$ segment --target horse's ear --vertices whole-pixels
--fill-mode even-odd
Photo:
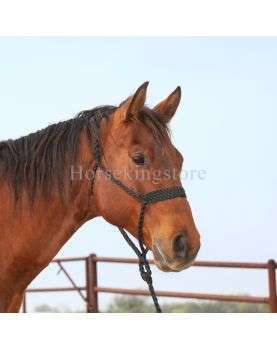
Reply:
[[[181,99],[181,88],[178,86],[168,97],[155,106],[153,110],[161,114],[165,123],[168,123],[174,115],[177,109]]]
[[[130,121],[135,120],[139,116],[139,112],[143,109],[146,99],[146,95],[147,89],[149,82],[145,82],[137,89],[134,95],[130,97],[124,102],[119,106],[119,110],[120,114],[124,119],[126,121]]]

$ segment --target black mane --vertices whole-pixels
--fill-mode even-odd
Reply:
[[[51,125],[46,128],[15,140],[9,140],[0,142],[0,181],[8,181],[13,191],[16,201],[24,188],[32,201],[38,192],[45,195],[50,194],[53,189],[57,189],[62,197],[68,190],[68,182],[70,182],[68,170],[70,166],[75,164],[78,151],[78,141],[81,133],[84,129],[88,137],[92,142],[94,135],[93,131],[96,123],[102,118],[107,118],[115,111],[117,107],[111,106],[101,106],[93,109],[81,112],[75,118]],[[168,131],[166,126],[155,112],[145,107],[143,112],[145,124],[152,130],[154,137],[162,138]]]

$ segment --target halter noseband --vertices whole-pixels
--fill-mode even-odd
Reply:
[[[119,180],[113,176],[111,172],[104,167],[101,163],[101,153],[99,138],[99,128],[101,116],[100,114],[96,116],[99,117],[91,119],[94,132],[94,139],[92,145],[94,155],[96,163],[94,170],[94,179],[98,169],[111,181],[129,195],[137,200],[141,205],[138,224],[137,234],[140,250],[132,241],[127,233],[122,227],[117,227],[126,241],[136,254],[139,260],[139,270],[142,278],[147,284],[155,306],[156,310],[158,313],[162,312],[153,286],[152,273],[147,257],[148,249],[144,247],[143,238],[143,230],[145,211],[146,207],[151,204],[180,197],[186,198],[186,193],[182,186],[178,186],[160,189],[146,193],[140,193],[126,186]]]

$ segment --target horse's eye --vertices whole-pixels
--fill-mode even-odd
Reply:
[[[132,159],[135,164],[140,165],[144,165],[146,163],[146,159],[144,155],[142,154],[136,154],[132,156]]]

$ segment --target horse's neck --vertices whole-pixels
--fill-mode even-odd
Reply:
[[[5,277],[12,278],[24,287],[29,284],[34,277],[47,265],[78,228],[84,223],[97,215],[94,211],[94,205],[90,190],[92,185],[88,177],[83,175],[92,170],[94,162],[91,153],[86,153],[85,145],[81,140],[80,151],[80,160],[74,169],[82,169],[83,176],[78,178],[73,182],[72,193],[69,200],[60,201],[62,199],[56,194],[50,194],[49,197],[36,196],[32,210],[28,202],[28,198],[25,193],[16,207],[11,199],[12,195],[7,185],[0,186],[0,197],[5,199],[0,207],[0,226],[1,230],[0,239],[0,281]]]

